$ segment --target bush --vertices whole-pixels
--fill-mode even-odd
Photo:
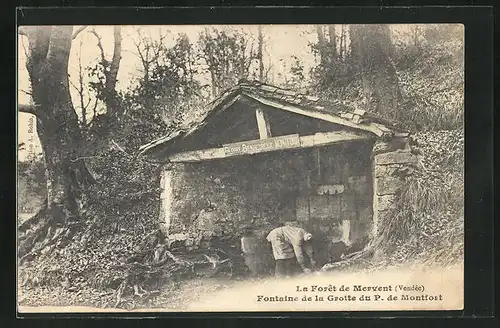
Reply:
[[[460,26],[448,25],[429,25],[422,28],[420,38],[416,44],[396,44],[395,60],[398,73],[399,85],[401,92],[401,100],[399,106],[400,119],[415,131],[448,130],[463,128],[464,116],[464,57],[463,36]]]
[[[45,178],[45,166],[42,158],[36,158],[36,159],[24,162],[18,162],[18,204],[20,213],[27,213],[31,214],[36,212],[41,206],[47,194]]]
[[[463,261],[464,235],[464,210],[463,149],[464,143],[463,130],[420,133],[413,136],[414,140],[414,151],[419,152],[424,168],[419,174],[409,177],[400,193],[394,210],[381,223],[381,247],[388,256],[387,261],[392,264],[398,264],[412,262],[421,262],[427,265],[452,265]]]

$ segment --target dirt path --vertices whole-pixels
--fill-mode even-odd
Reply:
[[[189,304],[188,309],[192,311],[229,311],[233,312],[248,311],[252,312],[279,311],[359,311],[382,310],[418,310],[441,309],[459,309],[463,307],[463,270],[459,268],[434,270],[426,269],[395,269],[372,272],[339,272],[321,273],[289,279],[269,279],[253,283],[243,283],[232,287],[203,297],[198,301]],[[424,301],[420,302],[396,302],[387,300],[389,295],[400,296],[404,294],[413,295],[442,295],[443,299],[439,302]],[[362,292],[353,290],[355,285],[369,287],[392,286],[392,291]],[[421,292],[416,291],[406,292],[394,290],[396,285],[402,285],[412,288],[416,286],[425,286],[425,290]],[[374,294],[380,295],[383,301],[373,302]],[[361,301],[361,295],[371,296],[371,301]],[[349,301],[349,295],[357,297],[356,301]],[[316,296],[323,297],[322,301],[315,301]],[[332,286],[337,288],[334,292]],[[343,285],[345,289],[339,287]]]
[[[137,309],[132,312],[169,312],[200,311],[204,312],[261,311],[330,311],[382,310],[395,310],[458,309],[463,306],[463,271],[461,267],[441,269],[395,269],[372,272],[339,272],[315,274],[289,279],[283,279],[279,280],[272,278],[256,281],[239,281],[220,279],[200,279],[188,281],[168,290],[154,300],[155,307],[144,309]],[[386,302],[359,301],[360,296],[369,293],[352,292],[353,285],[370,286],[395,286],[395,284],[409,286],[425,286],[425,292],[410,292],[411,295],[443,295],[443,300],[439,302]],[[19,310],[25,312],[128,312],[120,309],[101,309],[90,307],[75,307],[65,306],[45,307],[24,307]],[[305,296],[315,297],[316,294],[324,298],[322,302],[308,301],[301,300]],[[299,297],[299,301],[271,301],[277,297]],[[337,289],[334,293],[328,286],[334,286],[338,288],[343,285],[352,289],[341,291]],[[385,300],[390,294],[399,295],[403,292],[389,292],[391,293],[378,292]],[[346,302],[348,294],[358,296],[357,302]],[[311,292],[311,286],[320,286],[326,290]],[[329,295],[343,298],[336,300],[326,300]],[[310,291],[305,291],[303,287],[308,287]]]

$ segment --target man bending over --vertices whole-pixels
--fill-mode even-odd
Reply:
[[[274,257],[276,263],[275,268],[275,276],[291,276],[301,271],[306,273],[310,272],[305,263],[304,252],[308,256],[312,265],[314,266],[315,262],[313,258],[312,249],[308,244],[305,248],[304,242],[308,241],[313,237],[310,233],[298,226],[298,222],[294,220],[295,221],[287,221],[284,225],[274,229],[269,233],[266,239],[271,243]]]

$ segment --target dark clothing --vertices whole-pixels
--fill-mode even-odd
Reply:
[[[305,241],[303,245],[304,253],[308,256],[304,258],[307,259],[305,266],[312,270],[316,270],[317,268],[317,264],[314,257],[314,250],[313,252],[314,247],[312,242],[310,239],[309,241]]]
[[[276,260],[275,273],[276,276],[292,276],[302,272],[302,271],[295,257],[294,258],[286,259],[278,259]]]

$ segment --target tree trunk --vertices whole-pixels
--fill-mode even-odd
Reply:
[[[398,112],[397,108],[398,104],[399,90],[398,81],[395,67],[392,60],[392,49],[393,47],[390,35],[390,30],[388,25],[353,25],[350,29],[351,46],[352,52],[356,59],[358,69],[361,75],[365,97],[366,97],[368,110],[379,113],[391,119],[398,119]]]
[[[106,91],[108,94],[105,100],[108,114],[113,120],[117,120],[122,113],[122,109],[119,103],[118,96],[116,90],[117,77],[120,63],[121,59],[121,26],[114,26],[114,47],[113,56],[111,61],[109,65],[109,71],[106,76]]]
[[[327,47],[327,43],[324,31],[322,27],[323,26],[317,25],[316,27],[316,31],[318,39],[318,50],[320,58],[320,65],[324,67],[326,65],[327,61],[326,51],[328,51]]]
[[[30,46],[30,54],[27,65],[33,92],[33,100],[36,105],[37,125],[37,131],[45,158],[47,186],[47,203],[39,218],[33,221],[34,225],[20,240],[19,256],[29,253],[38,241],[44,246],[55,242],[56,238],[62,236],[70,237],[70,224],[80,220],[79,209],[79,202],[81,198],[81,190],[87,185],[94,182],[84,162],[79,157],[82,144],[82,136],[78,121],[78,117],[72,104],[69,87],[68,72],[68,64],[72,38],[72,26],[59,26],[55,27],[31,27],[27,34]]]
[[[264,72],[263,53],[263,38],[262,27],[263,26],[259,25],[258,32],[258,49],[259,69],[259,80],[260,82],[264,82]]]
[[[81,119],[81,124],[83,128],[87,127],[87,106],[89,105],[85,105],[84,96],[84,74],[82,66],[82,42],[81,40],[79,46],[78,68],[79,69],[78,90],[80,100],[81,114],[82,118]]]
[[[120,26],[114,26],[113,31],[114,41],[113,56],[111,62],[106,59],[101,37],[94,29],[91,33],[97,38],[99,48],[101,55],[101,61],[100,63],[103,67],[103,71],[105,78],[105,82],[98,94],[98,99],[102,100],[106,105],[108,122],[110,126],[106,132],[109,132],[116,124],[123,113],[123,109],[120,105],[118,94],[116,90],[117,77],[121,59],[121,45],[122,39]],[[151,62],[149,58],[149,47],[145,55],[140,52],[140,48],[137,44],[137,48],[145,71],[144,76],[144,80],[147,85],[149,77],[149,66]]]
[[[328,31],[331,50],[331,59],[332,57],[333,61],[337,61],[336,60],[338,56],[337,49],[337,38],[336,34],[335,25],[329,25]]]
[[[341,25],[340,43],[339,46],[339,57],[342,59],[340,60],[345,60],[345,24]]]

